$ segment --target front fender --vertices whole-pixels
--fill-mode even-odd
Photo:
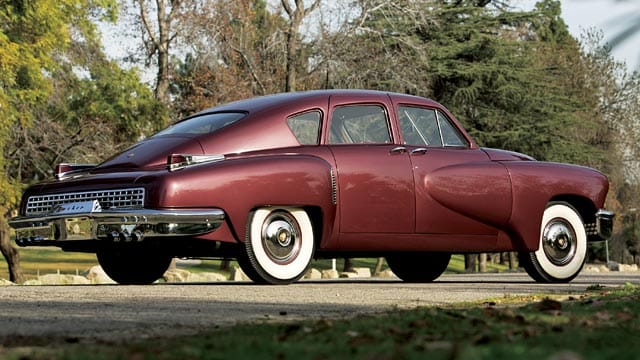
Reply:
[[[244,242],[248,213],[257,207],[282,205],[314,208],[322,219],[322,224],[316,224],[325,236],[331,233],[331,225],[335,219],[334,188],[331,165],[321,158],[310,155],[291,154],[293,155],[269,155],[233,158],[214,163],[196,165],[172,172],[165,172],[152,178],[142,178],[138,180],[148,188],[148,201],[152,207],[165,208],[206,208],[215,207],[223,209],[234,239],[217,239],[215,233],[209,234],[215,240]]]
[[[593,169],[579,166],[555,163],[526,161],[522,162],[503,162],[509,172],[513,186],[513,198],[512,215],[508,223],[508,228],[516,243],[514,244],[518,250],[534,251],[538,248],[542,215],[548,203],[556,199],[574,199],[578,198],[586,200],[593,204],[593,209],[603,208],[609,186],[608,179],[601,173]]]

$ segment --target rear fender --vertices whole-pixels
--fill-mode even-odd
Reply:
[[[177,208],[208,208],[215,207],[224,210],[232,239],[218,239],[216,232],[203,237],[214,240],[243,242],[249,212],[259,207],[270,206],[289,206],[306,208],[316,228],[323,234],[331,234],[335,213],[334,195],[335,191],[332,181],[332,167],[324,160],[313,155],[293,155],[270,155],[228,159],[220,162],[191,166],[177,171],[164,173],[151,179],[140,179],[141,182],[147,182],[148,196],[151,206]]]

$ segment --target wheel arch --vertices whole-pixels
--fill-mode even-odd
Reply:
[[[301,154],[274,154],[231,159],[212,164],[183,169],[162,180],[163,184],[156,187],[168,191],[158,191],[161,195],[157,200],[161,207],[207,208],[213,207],[222,209],[225,213],[225,223],[226,235],[219,230],[201,237],[205,239],[244,243],[247,221],[251,212],[263,207],[292,207],[304,209],[309,215],[319,236],[324,236],[331,233],[336,210],[331,164],[317,156]]]
[[[557,195],[550,199],[549,203],[560,202],[564,202],[570,205],[578,212],[582,219],[585,224],[590,223],[595,221],[595,215],[597,211],[597,208],[593,202],[589,199],[583,196],[567,194]]]

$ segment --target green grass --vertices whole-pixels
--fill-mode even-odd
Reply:
[[[69,274],[81,274],[99,263],[94,254],[64,252],[58,248],[48,247],[30,247],[28,248],[19,248],[21,267],[26,279],[34,279],[41,275],[54,273]],[[201,265],[187,267],[190,272],[217,272],[229,276],[229,271],[220,270],[220,260],[203,260]],[[464,258],[460,255],[453,255],[446,273],[464,273]],[[373,272],[377,258],[357,258],[353,260],[354,267],[369,267]],[[331,260],[317,260],[312,263],[312,267],[321,270],[330,269],[332,265]],[[9,279],[5,257],[0,257],[0,279]],[[503,265],[488,262],[488,272],[504,271],[508,268]],[[337,270],[342,271],[344,259],[337,259]],[[231,267],[236,266],[236,262],[232,262]],[[387,268],[386,262],[383,266],[383,270]]]
[[[46,347],[23,344],[18,348],[0,346],[0,357],[6,359],[189,359],[432,359],[564,359],[637,359],[640,352],[640,344],[637,340],[640,329],[640,288],[632,284],[614,291],[589,292],[560,301],[544,297],[506,298],[502,301],[441,307],[427,307],[407,311],[395,310],[379,316],[367,316],[339,320],[323,319],[299,322],[243,324],[193,336],[122,344],[60,344]],[[28,339],[37,344],[37,339]]]
[[[35,247],[31,248],[19,248],[21,269],[27,280],[37,278],[38,275],[50,274],[59,272],[62,274],[81,274],[89,269],[93,266],[98,264],[95,254],[62,252],[59,248],[45,247]],[[9,279],[6,260],[0,256],[0,279]]]

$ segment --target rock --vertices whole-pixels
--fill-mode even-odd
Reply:
[[[612,271],[619,271],[620,269],[620,264],[614,261],[610,261],[607,265],[611,272]]]
[[[231,271],[230,278],[231,281],[251,281],[251,280],[238,266],[234,266]]]
[[[340,272],[339,275],[340,278],[359,278],[360,276],[355,272]]]
[[[170,268],[172,269],[168,269],[163,275],[163,279],[167,282],[170,283],[183,282],[187,282],[189,277],[191,273],[188,271],[183,269],[175,268]]]
[[[330,269],[328,270],[323,270],[321,273],[322,280],[323,279],[337,279],[341,276],[339,274],[336,270]]]
[[[638,271],[638,266],[635,264],[628,265],[626,264],[620,264],[619,267],[619,271],[622,272],[633,272]]]
[[[357,267],[352,269],[357,275],[358,273],[358,277],[371,277],[371,269],[367,267]]]
[[[0,286],[16,285],[14,283],[5,279],[0,279]]]
[[[39,280],[35,279],[31,279],[24,282],[23,285],[30,286],[34,286],[43,285],[43,283]]]
[[[213,272],[204,272],[200,273],[190,273],[189,277],[187,279],[188,282],[214,282],[225,281],[228,279],[225,275]]]
[[[305,274],[303,277],[304,279],[308,279],[315,280],[322,279],[322,273],[318,270],[314,268],[310,268]]]
[[[590,264],[585,265],[585,266],[583,270],[584,272],[597,273],[609,272],[610,271],[608,267],[604,265]]]
[[[359,267],[361,268],[353,268],[353,270],[348,272],[344,272],[340,273],[340,277],[343,278],[367,278],[371,277],[371,271],[369,268],[363,267]]]
[[[383,278],[397,278],[397,276],[390,270],[392,269],[386,269],[377,274],[375,274],[376,277]]]
[[[90,268],[87,272],[83,274],[90,282],[92,284],[116,284],[116,282],[111,279],[104,271],[100,265],[97,265]]]
[[[88,279],[82,276],[76,275],[54,274],[45,274],[47,275],[40,276],[37,280],[43,285],[86,285],[91,283]]]

